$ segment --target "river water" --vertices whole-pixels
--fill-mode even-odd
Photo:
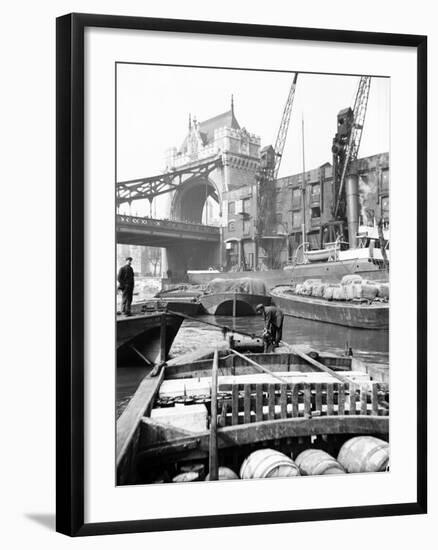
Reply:
[[[384,330],[373,330],[353,329],[337,325],[312,321],[285,316],[283,328],[283,340],[292,345],[307,345],[319,351],[325,351],[343,355],[347,343],[352,349],[354,356],[367,362],[389,364],[389,332]],[[202,324],[202,320],[221,325],[225,325],[233,329],[260,335],[263,330],[263,320],[261,316],[236,317],[214,316],[199,316],[196,321],[184,320],[170,351],[171,358],[198,349],[203,346],[208,346],[223,339],[222,331],[208,325]],[[147,370],[138,367],[134,368],[125,367],[117,370],[116,414],[119,416],[129,401]]]

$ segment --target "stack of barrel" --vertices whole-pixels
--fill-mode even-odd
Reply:
[[[386,303],[389,299],[389,283],[365,280],[359,275],[354,274],[344,275],[340,283],[325,283],[320,279],[310,279],[296,285],[295,290],[295,294],[320,298],[330,301],[334,300],[339,301],[366,300],[370,302],[376,300]]]
[[[323,475],[372,472],[381,472],[389,469],[389,445],[386,441],[370,436],[357,436],[346,441],[342,446],[336,459],[324,450],[313,448],[302,451],[294,460],[285,454],[276,450],[267,448],[254,451],[245,459],[240,469],[240,479],[247,479]],[[187,472],[176,476],[172,481],[176,482],[201,480],[197,472]],[[239,479],[238,475],[227,467],[219,467],[219,480]],[[209,481],[208,474],[204,480]]]
[[[278,477],[290,477],[300,475],[322,475],[384,471],[388,469],[389,459],[389,445],[386,441],[370,436],[358,436],[346,441],[341,448],[336,459],[324,450],[313,448],[303,451],[293,460],[286,455],[278,451],[270,449],[258,450],[249,455],[243,463],[240,472],[240,477],[244,479]]]

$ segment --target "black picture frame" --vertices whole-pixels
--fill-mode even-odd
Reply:
[[[425,366],[427,362],[427,186],[427,37],[423,36],[214,22],[84,14],[70,14],[57,18],[57,97],[56,104],[57,126],[57,335],[57,408],[57,458],[56,530],[70,536],[77,536],[264,524],[427,513],[427,375]],[[419,283],[417,293],[418,306],[417,329],[417,394],[418,412],[417,461],[417,499],[411,503],[259,513],[251,513],[84,524],[84,250],[84,31],[86,27],[98,27],[254,37],[411,47],[417,51],[417,161],[417,274]]]

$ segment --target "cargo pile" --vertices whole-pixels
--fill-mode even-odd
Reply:
[[[241,465],[239,475],[228,467],[220,466],[218,474],[219,480],[245,479],[276,478],[323,475],[375,472],[389,471],[389,442],[372,436],[358,436],[349,439],[343,444],[338,453],[336,458],[325,451],[317,448],[310,448],[301,452],[294,460],[286,454],[270,448],[265,448],[257,450],[248,455]],[[179,474],[172,479],[173,482],[181,482],[209,480],[209,475],[205,475],[205,469],[203,463],[195,463],[183,465]]]
[[[295,295],[309,296],[317,298],[322,298],[329,301],[346,301],[389,302],[389,283],[365,280],[359,275],[345,275],[339,284],[329,283],[323,283],[321,279],[307,279],[304,283],[295,285]]]

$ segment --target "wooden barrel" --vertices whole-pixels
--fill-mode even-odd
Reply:
[[[188,464],[182,465],[180,469],[182,474],[183,473],[194,472],[198,474],[200,480],[204,479],[205,475],[205,469],[204,464],[200,463],[190,463]]]
[[[299,454],[295,459],[295,463],[299,468],[301,475],[319,475],[340,474],[344,474],[345,470],[339,462],[325,451],[318,449],[307,449]]]
[[[340,450],[337,459],[348,473],[374,472],[385,471],[389,462],[389,445],[386,441],[370,436],[358,436],[346,441]]]
[[[291,477],[300,475],[299,469],[292,459],[280,452],[272,449],[261,449],[250,454],[243,463],[240,470],[240,478],[245,479],[281,477]]]
[[[175,476],[172,480],[172,482],[177,482],[175,483],[184,482],[190,482],[199,481],[199,473],[197,472],[185,472]]]
[[[224,480],[239,479],[239,477],[234,471],[229,468],[220,466],[218,469],[218,479],[220,480]],[[208,474],[205,479],[207,481],[211,480],[209,474]]]

